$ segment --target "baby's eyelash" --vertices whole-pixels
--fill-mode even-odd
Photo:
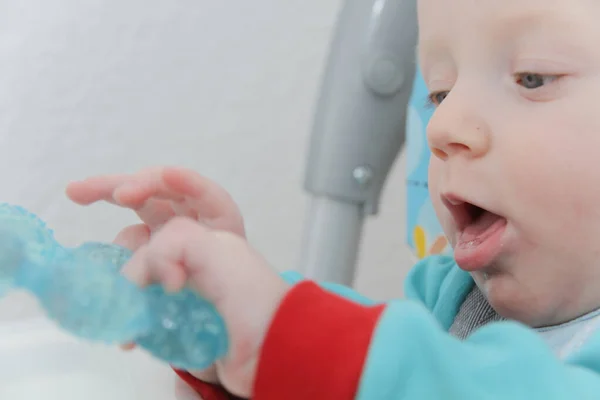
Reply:
[[[529,92],[536,92],[542,90],[544,87],[555,83],[566,76],[565,74],[546,74],[526,71],[513,74],[514,81],[517,85],[522,86],[522,88]],[[441,105],[441,104],[450,93],[450,90],[439,90],[428,93],[423,100],[423,106],[426,108],[435,108]]]
[[[433,107],[434,108],[440,105],[442,101],[438,100],[437,97],[438,96],[444,93],[446,93],[444,97],[445,98],[448,94],[448,92],[444,91],[440,91],[436,92],[432,92],[428,94],[425,100],[425,107],[429,108]]]
[[[531,72],[521,72],[514,75],[515,82],[526,89],[531,90],[535,90],[553,83],[562,77],[562,75],[550,74],[546,74]]]
[[[431,108],[435,108],[436,106],[432,98],[432,96],[433,95],[429,94],[424,98],[424,107],[428,109]]]

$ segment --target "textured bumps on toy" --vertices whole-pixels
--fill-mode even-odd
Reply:
[[[177,368],[192,370],[204,369],[226,354],[228,347],[228,340],[224,321],[211,304],[189,289],[185,289],[177,293],[167,293],[158,285],[140,288],[123,277],[119,271],[131,256],[130,250],[113,244],[89,242],[74,248],[63,247],[55,239],[53,233],[40,218],[21,207],[0,203],[0,297],[12,289],[24,289],[36,298],[49,317],[70,334],[83,339],[111,344],[135,343],[153,355]]]

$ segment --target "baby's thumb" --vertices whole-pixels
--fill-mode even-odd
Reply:
[[[150,231],[149,227],[145,224],[135,224],[137,225],[132,225],[125,228],[118,233],[113,242],[118,245],[126,248],[132,251],[135,251],[142,246],[148,243],[150,236]]]
[[[132,251],[135,251],[148,242],[150,237],[150,231],[147,225],[143,224],[139,224],[135,225],[132,225],[125,228],[119,232],[113,242]],[[128,343],[120,346],[121,350],[129,351],[135,349],[136,347],[135,343]]]

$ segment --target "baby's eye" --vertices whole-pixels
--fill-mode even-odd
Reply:
[[[429,94],[428,97],[428,101],[431,105],[438,106],[439,106],[449,93],[448,91],[443,91],[439,92],[434,92]]]
[[[516,83],[522,86],[527,89],[533,90],[539,88],[552,82],[559,77],[552,75],[545,75],[534,73],[522,73],[516,74]]]

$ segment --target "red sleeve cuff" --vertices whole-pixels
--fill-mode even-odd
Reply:
[[[243,400],[243,399],[232,395],[220,386],[204,382],[196,378],[190,374],[184,371],[175,370],[178,376],[185,382],[195,391],[201,396],[202,400]]]
[[[350,400],[355,398],[373,332],[385,305],[366,307],[326,291],[313,282],[305,281],[295,285],[282,302],[273,320],[263,344],[254,389],[253,400],[290,400],[323,399]]]

